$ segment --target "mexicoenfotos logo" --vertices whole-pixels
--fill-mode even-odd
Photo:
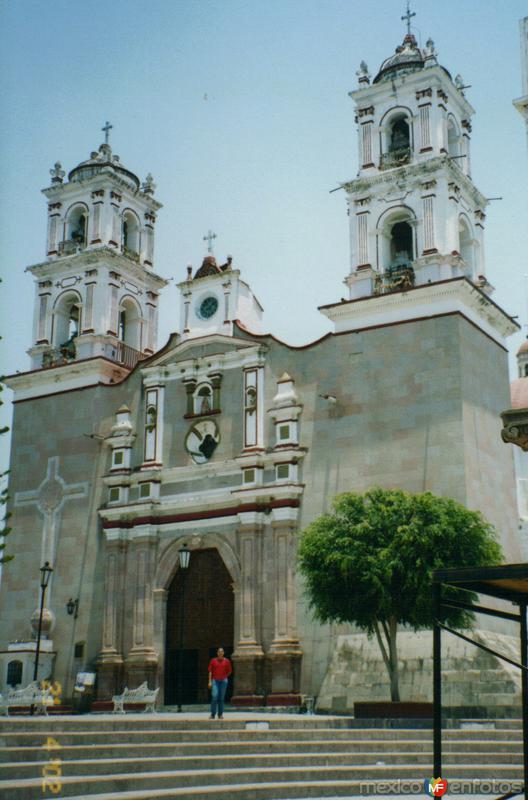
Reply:
[[[447,791],[448,786],[447,781],[441,778],[432,779],[425,779],[424,784],[424,789],[427,794],[432,797],[442,797]]]

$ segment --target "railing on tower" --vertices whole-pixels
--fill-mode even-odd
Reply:
[[[405,147],[392,150],[381,154],[380,165],[380,169],[383,170],[397,167],[409,163],[411,159],[411,152],[410,147]]]
[[[111,348],[111,359],[117,363],[132,370],[139,361],[147,357],[146,355],[127,344],[121,341],[117,341]]]
[[[98,354],[128,369],[133,369],[139,361],[148,357],[146,354],[119,340],[105,346],[104,351]],[[77,349],[74,340],[72,339],[58,347],[51,347],[42,353],[42,367],[45,368],[61,366],[72,362],[77,359]],[[90,357],[85,355],[80,358]]]

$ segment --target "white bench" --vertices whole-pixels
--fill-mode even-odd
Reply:
[[[0,710],[3,710],[9,716],[9,707],[23,707],[32,706],[38,711],[47,715],[47,708],[55,703],[51,691],[51,687],[46,689],[42,689],[36,680],[24,688],[14,689],[10,689],[5,697],[0,694]]]
[[[153,690],[149,689],[146,681],[138,687],[134,689],[125,688],[121,695],[117,695],[112,698],[114,706],[113,713],[125,713],[124,707],[124,703],[145,704],[145,711],[155,712],[154,706],[159,692],[159,688]]]

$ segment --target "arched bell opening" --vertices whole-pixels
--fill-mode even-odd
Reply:
[[[123,215],[122,224],[122,248],[124,253],[135,258],[139,257],[140,243],[140,228],[139,221],[135,213],[127,209]]]
[[[75,205],[68,213],[66,224],[66,233],[65,238],[67,242],[70,242],[77,247],[83,248],[87,246],[88,213],[85,205]]]
[[[118,329],[118,338],[124,343],[137,350],[141,350],[141,311],[136,301],[130,297],[124,297],[121,301],[119,308]]]
[[[408,221],[401,221],[395,223],[390,229],[390,268],[396,264],[410,265],[414,259],[413,238],[413,231],[411,226]]]
[[[474,273],[475,263],[474,241],[470,223],[464,215],[459,216],[459,251],[463,262],[463,270],[465,275],[471,279]]]
[[[390,210],[380,217],[377,228],[378,234],[378,269],[380,273],[381,289],[384,291],[408,288],[414,284],[414,263],[417,251],[416,242],[415,219],[412,209],[402,206]]]
[[[389,139],[389,152],[391,153],[410,148],[410,131],[408,122],[404,116],[399,116],[391,123]]]
[[[461,153],[461,140],[459,128],[453,116],[451,114],[448,118],[447,125],[448,152],[451,157],[458,157]],[[459,164],[460,168],[464,165]]]
[[[74,358],[76,353],[75,348],[75,341],[81,330],[81,321],[82,309],[80,296],[75,292],[66,292],[59,297],[56,302],[53,314],[53,330],[52,341],[55,347],[61,348],[65,357],[70,358]]]
[[[397,110],[392,109],[386,116],[382,122],[381,131],[381,159],[380,168],[386,169],[404,164],[409,163],[411,159],[412,143],[412,125],[410,113],[407,109]]]

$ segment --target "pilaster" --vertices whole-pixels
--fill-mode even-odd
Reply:
[[[295,527],[287,520],[281,519],[279,513],[273,521],[273,572],[275,576],[274,621],[274,637],[267,655],[268,705],[296,705],[300,703],[300,674],[302,650],[297,633],[296,611],[297,601],[295,578],[296,548]]]
[[[133,581],[133,609],[132,646],[126,658],[126,680],[128,688],[133,688],[148,680],[150,688],[154,688],[158,678],[158,654],[154,647],[154,598],[152,584],[153,580],[157,547],[157,533],[146,529],[135,538],[131,547],[129,576]]]
[[[238,537],[241,571],[240,587],[237,593],[235,605],[238,610],[238,641],[232,658],[235,668],[235,694],[232,699],[233,705],[262,705],[264,701],[263,680],[264,653],[260,637],[260,631],[262,580],[261,568],[262,562],[262,544],[263,526],[253,519],[241,520],[238,531]],[[252,514],[242,516],[255,517]]]

